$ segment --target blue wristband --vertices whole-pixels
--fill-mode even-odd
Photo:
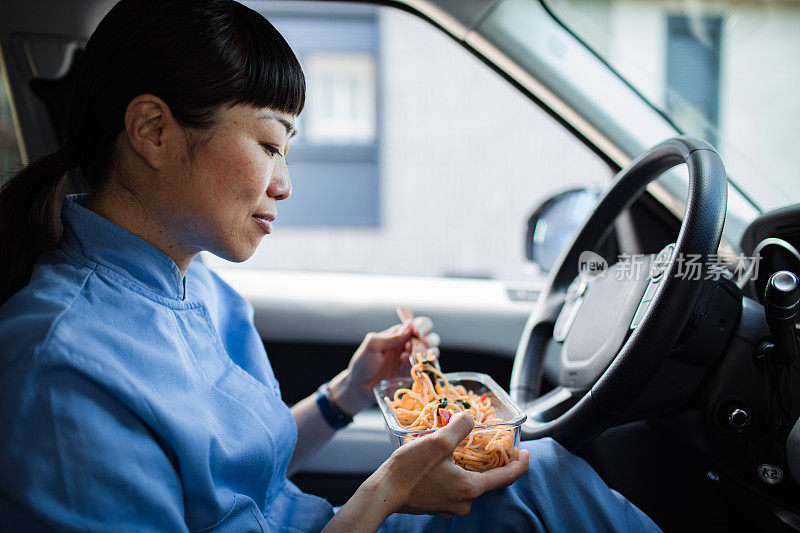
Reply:
[[[333,428],[337,430],[346,426],[352,422],[353,418],[342,411],[331,400],[328,388],[329,383],[327,382],[320,386],[317,392],[316,402],[326,422]]]

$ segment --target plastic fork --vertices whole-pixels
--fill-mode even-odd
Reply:
[[[422,340],[415,336],[411,338],[411,352],[409,359],[412,366],[421,362],[428,361],[441,373],[441,369],[437,358],[434,354]],[[407,307],[400,307],[396,309],[397,314],[403,325],[413,322],[414,316],[413,312]]]

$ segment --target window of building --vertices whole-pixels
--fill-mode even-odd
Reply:
[[[307,83],[307,97],[306,106],[297,123],[299,134],[293,140],[287,157],[293,184],[293,196],[281,205],[280,222],[282,226],[377,228],[381,223],[378,100],[378,77],[379,29],[376,8],[369,6],[258,2],[251,6],[266,16],[288,41],[302,63]]]
[[[306,60],[307,75],[313,82],[308,107],[304,113],[305,137],[306,142],[312,144],[357,145],[369,145],[376,142],[375,75],[375,58],[370,54],[315,53],[309,55]]]
[[[720,62],[721,17],[703,17],[669,16],[667,20],[668,29],[667,38],[667,86],[666,103],[667,111],[676,118],[680,124],[693,124],[686,129],[716,145],[719,116]]]

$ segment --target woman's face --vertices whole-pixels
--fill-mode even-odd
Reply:
[[[206,250],[228,260],[239,262],[251,257],[263,237],[272,231],[272,224],[278,216],[277,202],[291,196],[291,185],[285,157],[290,139],[294,133],[294,116],[264,108],[256,108],[249,105],[238,104],[232,107],[222,106],[217,124],[194,149],[177,163],[183,168],[174,170],[182,179],[172,180],[171,202],[178,202],[166,210],[175,214],[170,226],[177,229],[182,245],[191,250]]]

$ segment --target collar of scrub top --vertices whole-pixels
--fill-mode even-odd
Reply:
[[[89,198],[88,193],[65,196],[61,214],[64,228],[63,237],[64,243],[91,261],[110,269],[127,280],[160,296],[170,299],[184,300],[186,295],[185,279],[172,259],[157,248],[125,229],[85,207]]]

